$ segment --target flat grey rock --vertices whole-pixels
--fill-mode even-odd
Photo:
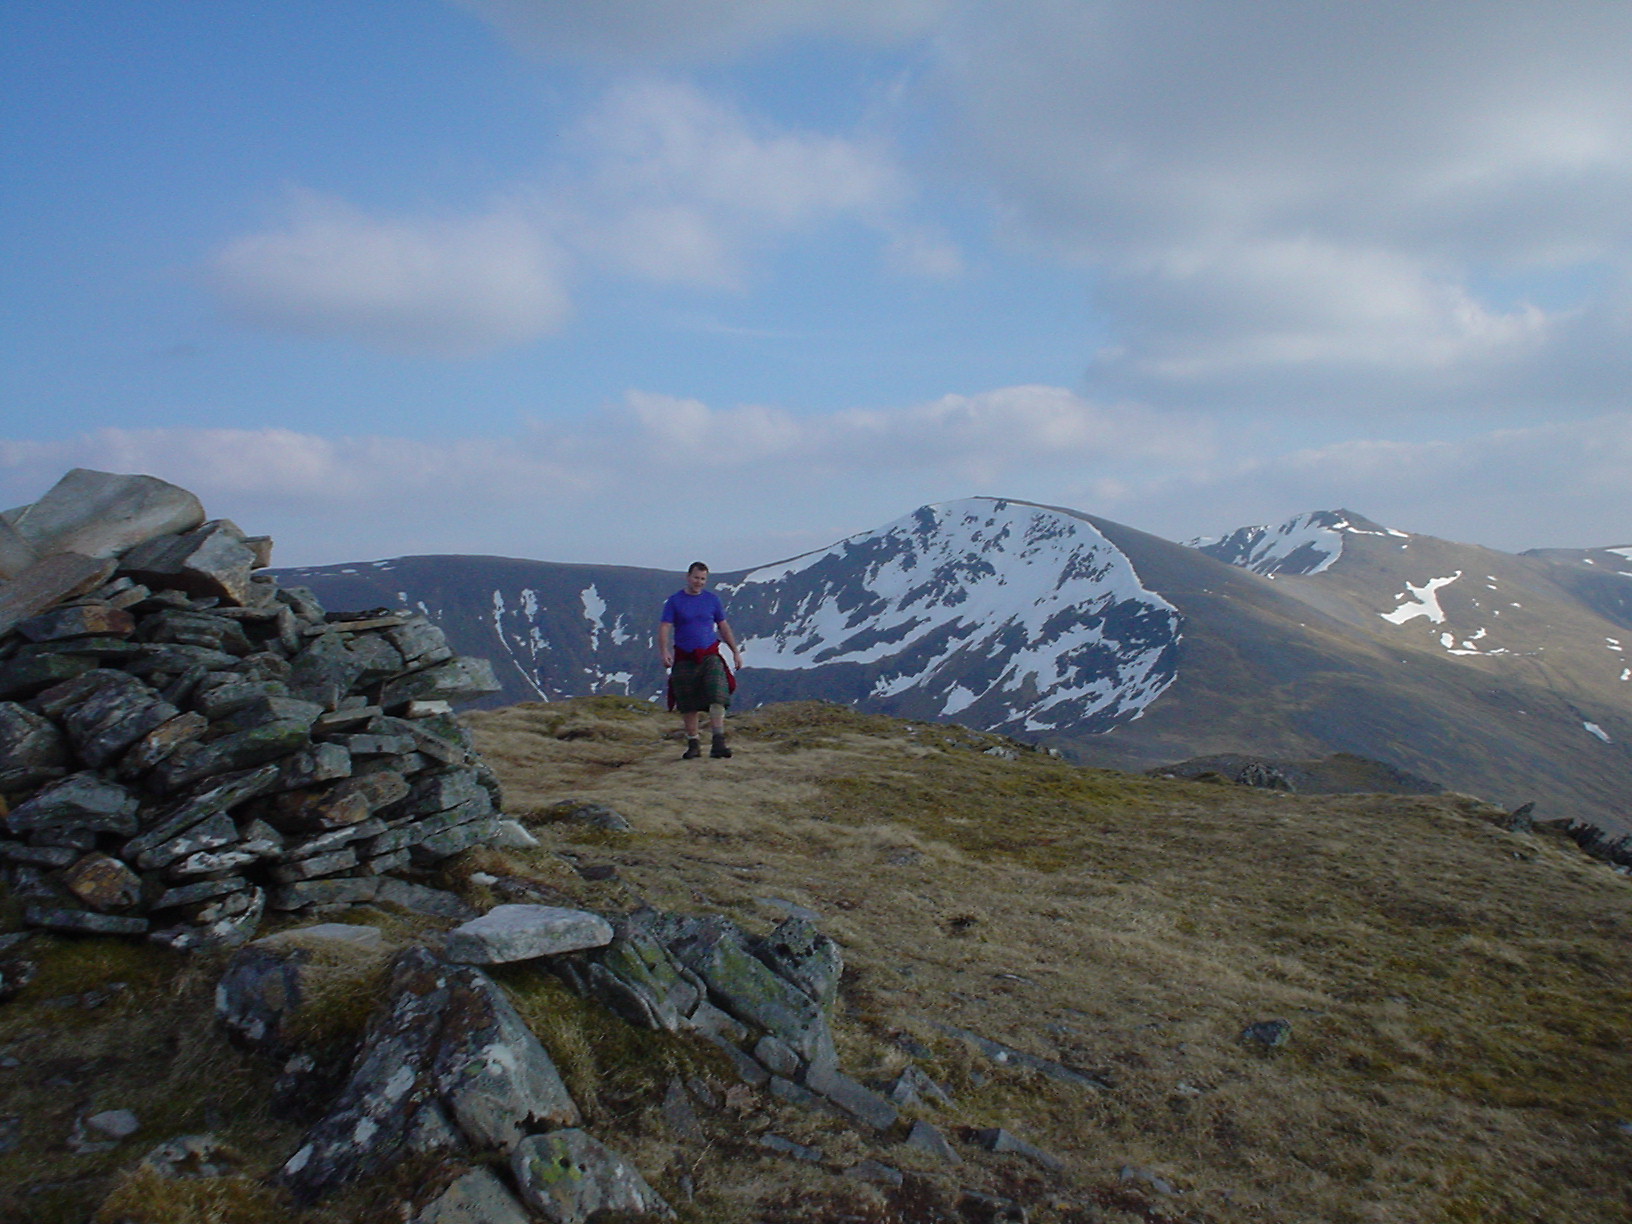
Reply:
[[[498,1177],[486,1168],[475,1168],[466,1173],[451,1184],[438,1196],[412,1216],[408,1224],[530,1224],[532,1217]]]
[[[604,918],[586,911],[527,904],[504,904],[448,933],[444,956],[457,963],[492,964],[512,962],[605,946],[613,939],[613,926]]]

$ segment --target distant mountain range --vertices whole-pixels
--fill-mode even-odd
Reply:
[[[1181,545],[1073,510],[979,497],[922,508],[895,522],[788,561],[714,577],[747,655],[740,700],[753,703],[817,697],[903,717],[959,721],[1049,745],[1087,763],[1138,769],[1216,753],[1304,759],[1353,753],[1510,806],[1535,799],[1538,817],[1575,816],[1617,831],[1632,831],[1632,547],[1505,553],[1390,529],[1339,509]],[[660,602],[683,582],[678,572],[471,556],[430,556],[278,571],[284,584],[308,586],[332,610],[411,605],[436,619],[460,653],[490,657],[506,689],[493,705],[608,692],[657,698],[664,684],[653,636]]]

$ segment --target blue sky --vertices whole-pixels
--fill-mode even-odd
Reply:
[[[0,499],[22,505],[74,465],[152,473],[193,488],[213,513],[277,538],[281,565],[456,551],[655,566],[707,556],[719,570],[769,562],[893,520],[919,504],[984,493],[1071,506],[1179,540],[1340,504],[1396,527],[1509,549],[1632,543],[1632,6],[1600,2],[1313,5],[1303,0],[1008,0],[515,0],[7,2],[0,26]]]

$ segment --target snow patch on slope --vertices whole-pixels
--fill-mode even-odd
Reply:
[[[1382,618],[1396,625],[1402,625],[1419,616],[1427,618],[1433,624],[1445,623],[1446,615],[1438,600],[1438,591],[1463,577],[1461,570],[1447,577],[1431,579],[1420,585],[1407,582],[1405,591],[1396,596],[1403,601],[1393,611],[1378,613]]]

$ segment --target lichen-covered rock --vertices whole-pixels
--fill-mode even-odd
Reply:
[[[432,1150],[440,1143],[510,1150],[532,1129],[577,1124],[579,1114],[547,1054],[493,982],[475,968],[448,965],[417,945],[402,952],[393,964],[387,1001],[372,1018],[343,1091],[277,1176],[299,1202],[312,1203],[342,1185],[393,1164],[404,1152]]]
[[[95,636],[120,638],[129,636],[135,629],[135,619],[129,611],[107,604],[78,604],[59,608],[24,621],[17,626],[17,632],[29,641],[40,642]]]
[[[124,672],[100,669],[83,676],[78,701],[61,716],[64,729],[80,760],[93,768],[100,768],[111,763],[154,729],[176,717],[180,712],[141,680]]]
[[[808,996],[824,1008],[831,1007],[836,997],[843,966],[842,955],[836,943],[818,930],[810,921],[797,916],[786,919],[765,939],[754,942],[751,950],[775,972],[797,986]]]
[[[583,996],[594,998],[631,1023],[674,1033],[688,1026],[688,1019],[705,995],[701,981],[672,957],[654,928],[657,918],[656,911],[643,909],[616,921],[612,942],[594,956],[567,956],[556,961],[553,967]]]
[[[278,719],[257,726],[229,734],[217,740],[187,744],[170,755],[152,773],[163,790],[172,792],[199,780],[232,771],[247,769],[288,755],[304,746],[309,740],[310,724],[300,720]]]
[[[215,990],[215,1010],[218,1023],[242,1046],[271,1055],[283,1055],[289,1052],[288,1033],[302,1009],[325,994],[371,981],[382,972],[387,952],[379,929],[358,925],[328,923],[308,926],[255,941],[235,952]]]
[[[63,884],[74,896],[91,909],[103,912],[129,909],[141,899],[142,882],[141,877],[120,860],[104,853],[94,852],[78,860],[63,873]]]
[[[439,1097],[465,1137],[478,1148],[512,1149],[531,1129],[576,1125],[580,1114],[548,1054],[494,982],[476,968],[460,967],[450,971],[451,992],[434,1069]]]
[[[512,1172],[523,1202],[554,1224],[584,1224],[600,1212],[648,1213],[673,1218],[673,1210],[646,1182],[639,1172],[622,1157],[580,1129],[567,1129],[529,1138],[518,1146],[510,1159]]]
[[[775,972],[750,951],[748,936],[729,919],[717,915],[686,922],[682,933],[668,945],[675,957],[705,981],[711,999],[730,1014],[780,1038],[808,1062],[830,1062],[834,1059],[831,1033],[825,1012],[814,1000]]]

